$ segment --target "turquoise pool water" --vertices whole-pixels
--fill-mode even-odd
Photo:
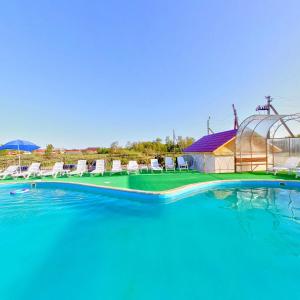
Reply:
[[[56,186],[31,189],[29,193],[12,196],[8,193],[16,187],[0,186],[0,299],[44,300],[51,299],[173,299],[300,299],[300,189],[264,187],[249,184],[244,187],[235,186],[215,188],[176,202],[165,204],[152,204],[104,195],[81,188],[66,189]]]

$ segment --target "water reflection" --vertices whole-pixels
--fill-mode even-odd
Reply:
[[[215,199],[222,200],[227,200],[231,209],[235,209],[239,211],[256,210],[263,210],[282,217],[290,218],[296,221],[300,221],[300,191],[294,189],[290,189],[263,188],[242,188],[222,189],[211,191],[211,193]]]
[[[262,243],[271,244],[274,250],[281,255],[284,253],[289,255],[300,256],[300,244],[299,240],[300,228],[300,189],[260,187],[247,188],[238,188],[222,189],[210,191],[210,197],[220,200],[220,207],[228,209],[232,212],[239,224],[241,230],[245,233],[245,237],[249,238],[253,241],[258,240]]]
[[[210,196],[216,199],[224,201],[225,207],[237,212],[236,215],[242,228],[249,235],[257,235],[256,226],[263,224],[267,227],[271,226],[270,231],[277,231],[283,222],[290,221],[297,223],[300,223],[300,190],[295,189],[262,187],[257,188],[244,188],[218,189],[210,192]]]

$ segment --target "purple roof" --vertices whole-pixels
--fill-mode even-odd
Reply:
[[[233,129],[235,130],[231,130],[208,135],[204,136],[200,139],[188,147],[183,150],[185,152],[212,152],[236,136],[237,130]]]

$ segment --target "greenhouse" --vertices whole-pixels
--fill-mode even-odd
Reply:
[[[281,165],[285,163],[289,157],[300,157],[300,113],[287,115],[253,115],[245,119],[241,124],[237,132],[236,140],[235,159],[235,172],[254,171],[264,171],[272,169],[275,165]]]

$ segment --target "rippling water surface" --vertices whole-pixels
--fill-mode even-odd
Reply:
[[[12,196],[8,193],[17,187],[0,186],[0,299],[31,299],[144,299],[300,299],[300,190],[254,187],[235,187],[215,189],[169,204],[148,204],[121,198],[110,197],[80,188],[64,189],[57,187],[31,189],[28,193]]]

